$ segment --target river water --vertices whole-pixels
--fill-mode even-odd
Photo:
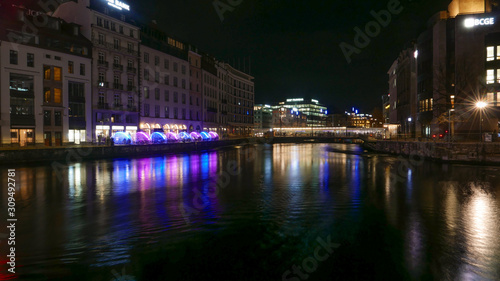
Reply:
[[[441,164],[386,155],[362,154],[360,146],[344,144],[259,144],[192,153],[141,158],[104,160],[52,165],[4,165],[0,174],[2,207],[1,226],[7,225],[7,168],[16,168],[16,226],[15,231],[16,277],[24,280],[336,280],[500,280],[500,167]],[[3,278],[7,279],[7,230],[3,226],[4,232],[0,242]]]

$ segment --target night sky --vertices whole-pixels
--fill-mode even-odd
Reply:
[[[260,1],[242,0],[220,0],[224,4],[233,3],[232,11],[226,11],[222,22],[213,4],[214,0],[124,0],[143,23],[155,19],[160,28],[172,36],[196,46],[201,50],[243,69],[244,63],[248,71],[251,59],[251,73],[255,78],[255,103],[271,103],[290,98],[315,98],[329,107],[330,111],[342,111],[353,106],[369,112],[376,106],[381,106],[381,96],[388,92],[387,71],[402,49],[422,31],[431,16],[441,10],[445,10],[451,0],[401,0],[400,4],[403,9],[399,15],[393,15],[388,27],[382,27],[380,31],[360,53],[352,55],[352,62],[348,64],[339,45],[342,41],[354,45],[355,26],[364,30],[367,23],[374,20],[369,11],[386,9],[390,0],[327,1],[313,0],[264,0]]]

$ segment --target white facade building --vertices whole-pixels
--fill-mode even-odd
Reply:
[[[139,104],[140,96],[138,90],[139,80],[139,53],[140,33],[139,28],[135,25],[130,13],[128,5],[123,6],[109,5],[107,1],[82,0],[77,3],[72,1],[61,4],[52,15],[81,25],[83,35],[93,42],[92,90],[93,126],[93,141],[112,136],[115,132],[124,131],[134,134],[138,130],[139,114]]]
[[[79,33],[79,26],[67,23],[59,19],[48,17],[46,26],[38,28],[35,37],[21,32],[24,25],[33,21],[32,15],[38,12],[14,6],[1,11],[7,13],[0,20],[2,27],[9,31],[5,33],[6,37],[0,38],[0,90],[2,94],[0,100],[0,134],[1,144],[10,144],[22,146],[38,144],[49,146],[61,145],[67,143],[91,142],[91,71],[90,42]]]

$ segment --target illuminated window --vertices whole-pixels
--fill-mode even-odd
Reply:
[[[68,73],[69,73],[73,74],[74,72],[74,62],[72,61],[68,61]]]
[[[497,54],[496,59],[499,60],[500,60],[500,45],[498,46],[497,46],[496,50],[497,48]]]
[[[50,88],[44,88],[44,102],[46,103],[50,102],[51,98],[51,92]]]
[[[51,78],[51,70],[50,66],[44,66],[44,79],[46,80],[50,80]]]
[[[60,103],[62,102],[61,97],[61,89],[59,88],[54,88],[54,103]]]
[[[487,60],[488,61],[493,61],[494,59],[494,47],[487,47],[486,50],[487,56],[486,54]],[[499,45],[497,48],[500,47]]]
[[[494,70],[492,69],[488,69],[486,75],[486,83],[489,84],[493,84],[494,82]]]
[[[500,69],[497,69],[497,83],[500,83]]]
[[[432,97],[429,101],[429,110],[432,110],[433,108],[433,99]]]
[[[495,93],[487,93],[487,101],[488,103],[492,103],[496,100],[494,100]]]
[[[54,80],[57,81],[61,81],[61,68],[59,67],[54,67]]]

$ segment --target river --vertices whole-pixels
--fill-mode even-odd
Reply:
[[[16,219],[15,236],[16,276],[24,280],[336,280],[500,280],[500,167],[443,164],[386,155],[362,154],[360,146],[345,144],[258,144],[191,153],[140,158],[104,160],[52,165],[2,165],[1,174],[2,226],[7,224],[7,169],[16,169]],[[0,238],[2,273],[7,280],[7,229]]]

